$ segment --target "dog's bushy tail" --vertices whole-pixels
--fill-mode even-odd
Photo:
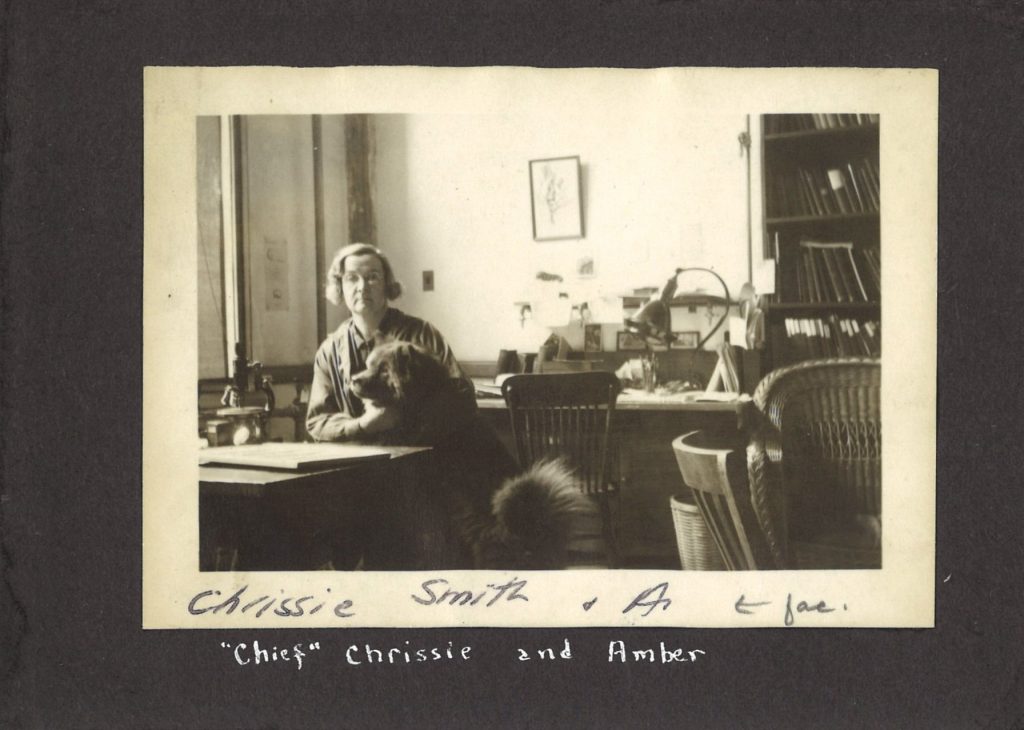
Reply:
[[[523,567],[548,568],[564,567],[574,526],[592,520],[597,511],[594,503],[579,491],[572,473],[562,460],[538,462],[524,474],[506,481],[492,497],[493,512],[500,532],[504,533],[508,542],[515,546]]]

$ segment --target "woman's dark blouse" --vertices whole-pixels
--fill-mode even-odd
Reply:
[[[439,420],[447,420],[452,416],[472,414],[476,409],[473,383],[462,371],[451,349],[438,330],[429,323],[393,308],[389,308],[370,342],[365,342],[351,319],[347,320],[320,345],[314,361],[314,372],[306,421],[307,431],[315,441],[336,441],[360,438],[364,435],[355,420],[364,413],[363,402],[351,391],[351,377],[362,370],[374,339],[380,336],[409,342],[422,346],[434,354],[447,368],[456,385],[459,399],[458,414],[435,414]]]

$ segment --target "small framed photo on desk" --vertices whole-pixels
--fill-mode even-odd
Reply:
[[[675,338],[672,345],[672,349],[696,349],[700,341],[700,333],[697,331],[682,331],[673,333]]]
[[[617,333],[616,347],[618,351],[626,351],[630,352],[637,351],[645,351],[645,343],[643,338],[629,331],[624,330]]]

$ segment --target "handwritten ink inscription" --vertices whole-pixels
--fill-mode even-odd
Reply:
[[[480,605],[490,607],[503,600],[507,602],[521,601],[528,602],[529,598],[523,591],[527,585],[527,581],[514,578],[502,584],[491,583],[481,590],[468,590],[453,588],[447,579],[435,578],[420,583],[420,593],[411,595],[412,600],[421,605],[472,606]]]
[[[471,657],[472,646],[455,647],[453,641],[448,641],[446,646],[434,647],[413,648],[407,639],[402,647],[375,647],[369,644],[360,645],[352,644],[346,649],[345,656],[346,663],[353,666],[357,666],[365,664],[403,664],[455,660],[468,661]]]
[[[640,592],[621,612],[626,615],[635,609],[644,608],[648,609],[640,616],[647,617],[656,608],[660,606],[663,611],[668,609],[672,602],[666,595],[669,585],[666,581]]]
[[[441,646],[416,646],[406,639],[400,646],[384,646],[367,644],[352,644],[346,647],[343,655],[345,664],[354,667],[369,665],[394,665],[441,662],[463,663],[470,661],[473,647],[468,645],[456,646],[452,640]],[[258,639],[251,643],[220,641],[220,647],[228,650],[235,663],[240,667],[268,665],[279,662],[292,665],[298,670],[302,670],[306,657],[321,650],[321,642],[298,643],[281,648],[275,645],[262,645]],[[694,663],[707,652],[700,649],[671,648],[662,640],[656,648],[635,648],[620,640],[608,641],[606,659],[607,663],[633,663],[640,662],[668,664],[679,663]],[[515,656],[519,662],[538,660],[545,661],[571,660],[575,659],[569,638],[563,638],[562,644],[543,648],[515,648]],[[597,655],[583,658],[597,660]]]
[[[311,642],[306,644],[296,643],[290,648],[286,647],[279,649],[276,645],[269,648],[261,647],[259,641],[255,640],[251,646],[243,642],[236,644],[225,642],[220,643],[220,647],[232,650],[233,658],[239,666],[266,664],[279,661],[288,662],[294,662],[297,670],[301,670],[303,666],[303,660],[309,653],[320,650],[320,642]]]
[[[535,653],[537,659],[556,660],[556,648],[543,648],[530,651],[522,648],[517,648],[518,661],[530,661],[535,658],[533,654]],[[573,658],[569,639],[565,637],[563,646],[557,655],[558,658],[567,660]]]
[[[660,663],[665,664],[679,662],[696,662],[699,655],[705,655],[705,651],[698,649],[694,650],[674,649],[668,648],[664,642],[659,642],[659,654],[652,648],[627,650],[624,640],[609,641],[608,650],[608,662],[626,663],[627,661],[640,662],[644,661],[653,663],[660,659]]]
[[[315,615],[326,607],[337,618],[349,618],[355,615],[352,601],[348,599],[335,600],[330,598],[318,598],[313,594],[298,596],[287,596],[283,590],[278,591],[279,595],[264,594],[254,597],[249,592],[249,585],[244,585],[226,598],[221,599],[222,592],[218,590],[206,590],[195,595],[188,603],[187,611],[194,616],[223,613],[228,616],[236,612],[259,619],[272,608],[272,615],[287,618],[295,618],[307,615]],[[331,589],[327,588],[325,593],[331,593]]]
[[[826,600],[816,599],[794,601],[793,594],[787,593],[783,614],[783,622],[785,626],[793,626],[796,622],[796,617],[802,614],[827,614],[835,612],[837,608],[829,605]],[[744,615],[755,615],[762,607],[774,605],[772,601],[756,601],[748,600],[745,594],[741,594],[734,605],[735,612]],[[843,611],[847,611],[849,607],[845,603],[841,606]]]
[[[283,590],[268,592],[252,589],[247,583],[230,594],[215,589],[205,590],[195,594],[187,604],[188,613],[193,616],[214,615],[235,615],[258,619],[264,616],[291,618],[318,615],[346,619],[356,616],[355,600],[332,595],[332,588],[326,588],[322,594],[289,595]],[[500,603],[517,605],[528,611],[532,592],[528,580],[516,577],[506,580],[468,586],[454,584],[446,578],[436,577],[421,582],[408,597],[414,604],[426,607],[434,606],[488,609]],[[849,610],[847,603],[835,604],[819,597],[801,597],[791,592],[786,594],[784,601],[773,601],[762,595],[749,597],[744,592],[731,604],[734,614],[772,618],[777,617],[787,628],[798,624],[823,625],[810,619]],[[632,597],[621,610],[622,615],[637,619],[648,618],[660,609],[660,613],[670,611],[685,623],[686,617],[670,595],[672,586],[666,581],[645,588]],[[593,608],[600,598],[595,596],[579,605],[582,614]]]

